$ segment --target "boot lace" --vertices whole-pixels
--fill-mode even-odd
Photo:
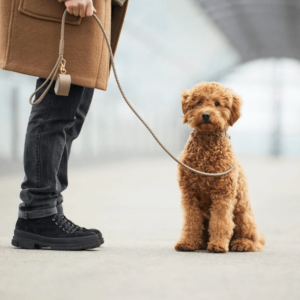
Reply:
[[[81,227],[76,224],[70,220],[64,215],[61,217],[66,220],[68,223],[73,225],[74,227],[75,225],[76,230],[81,230],[81,231],[86,228],[82,227]]]
[[[68,233],[72,233],[78,230],[76,226],[71,222],[67,219],[62,216],[56,215],[52,218],[52,221],[54,221],[56,225],[60,227],[64,231]]]

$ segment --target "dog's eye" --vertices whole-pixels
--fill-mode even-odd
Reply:
[[[203,102],[199,102],[198,105],[198,106],[202,106]]]
[[[216,107],[220,105],[220,103],[216,102],[215,101],[215,105]]]

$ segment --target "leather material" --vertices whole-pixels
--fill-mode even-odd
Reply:
[[[69,94],[70,89],[71,85],[71,76],[68,74],[58,74],[55,85],[54,90],[57,95],[64,96],[68,96]]]

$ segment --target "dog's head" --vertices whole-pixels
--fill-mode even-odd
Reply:
[[[241,114],[241,108],[242,102],[241,98],[230,89],[218,83],[212,82],[203,82],[196,85],[190,90],[184,90],[181,95],[182,97],[182,110],[184,114],[183,123],[188,123],[190,127],[201,131],[227,131],[228,127],[233,125],[239,118]]]

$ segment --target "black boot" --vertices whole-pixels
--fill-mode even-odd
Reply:
[[[70,220],[65,216],[63,214],[62,218],[66,219],[69,223],[74,225],[77,229],[78,230],[85,232],[89,232],[89,231],[94,233],[97,234],[101,245],[104,243],[104,239],[101,232],[97,229],[86,229],[85,227],[81,227]]]
[[[63,217],[57,214],[47,217],[35,219],[25,219],[19,218],[17,222],[12,241],[12,245],[18,247],[29,249],[39,249],[43,247],[49,247],[53,250],[79,250],[95,248],[100,246],[100,242],[97,234],[89,231],[81,231],[75,226]]]

